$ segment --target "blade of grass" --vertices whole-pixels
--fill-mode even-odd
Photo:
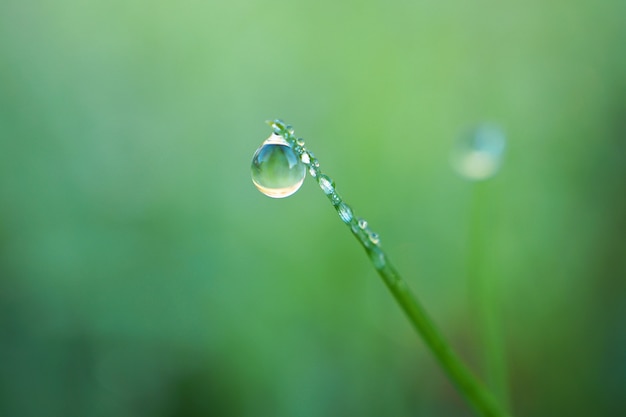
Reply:
[[[486,372],[487,383],[493,390],[499,401],[505,406],[509,405],[508,386],[508,375],[506,363],[505,350],[500,319],[501,312],[498,303],[498,283],[490,273],[485,268],[487,240],[486,231],[488,226],[484,221],[488,195],[485,182],[472,182],[468,245],[468,283],[479,335],[482,355],[481,361]]]
[[[291,146],[308,168],[310,174],[316,181],[338,213],[342,221],[347,225],[367,253],[372,263],[413,326],[429,348],[445,372],[466,400],[481,416],[490,417],[503,417],[508,415],[482,383],[474,376],[453,351],[410,289],[406,282],[388,260],[387,256],[380,246],[380,240],[377,234],[371,231],[365,220],[356,218],[351,208],[344,202],[336,191],[333,181],[321,171],[318,161],[312,153],[305,148],[303,139],[294,137],[294,129],[280,120],[268,121],[275,134],[281,135]]]

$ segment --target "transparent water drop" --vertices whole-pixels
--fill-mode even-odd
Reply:
[[[380,238],[378,234],[374,232],[370,232],[372,233],[369,233],[369,238],[372,243],[376,245],[378,245],[380,242]]]
[[[297,191],[303,183],[306,173],[306,167],[298,157],[287,141],[280,135],[273,134],[256,150],[251,164],[252,180],[254,184],[261,193],[273,198],[283,198],[291,195]]]
[[[327,176],[325,175],[321,175],[319,179],[319,185],[325,194],[330,194],[334,192],[334,184],[332,180]]]
[[[353,216],[351,208],[346,204],[342,202],[343,203],[340,203],[337,209],[338,213],[340,217],[345,223],[349,223],[352,219]]]
[[[471,180],[484,180],[489,178],[496,174],[501,165],[504,152],[506,145],[506,138],[503,131],[497,126],[488,124],[484,124],[476,128],[468,134],[462,137],[458,142],[454,150],[452,157],[452,163],[455,169],[463,176]]]
[[[319,168],[319,162],[315,156],[314,153],[309,151],[310,161],[311,166],[317,168]]]
[[[310,159],[309,154],[305,151],[304,151],[301,156],[301,158],[302,162],[306,164],[310,164]]]
[[[361,218],[359,218],[358,221],[358,226],[362,229],[366,229],[368,225],[368,223],[365,219]]]
[[[385,267],[386,263],[387,263],[385,255],[381,250],[381,249],[377,247],[372,249],[369,253],[370,258],[377,269],[381,269]]]
[[[273,130],[275,134],[279,135],[285,128],[285,126],[284,122],[278,119],[272,121],[268,121]]]

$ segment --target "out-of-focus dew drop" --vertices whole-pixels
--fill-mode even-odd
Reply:
[[[470,180],[476,181],[485,180],[495,175],[498,171],[502,163],[503,156],[506,146],[506,138],[502,129],[495,125],[485,124],[477,127],[459,139],[452,153],[451,161],[454,168],[460,175]]]

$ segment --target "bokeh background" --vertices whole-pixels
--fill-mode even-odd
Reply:
[[[511,407],[516,416],[579,416],[626,415],[626,1],[327,1],[1,0],[0,5],[0,415],[8,417],[341,416],[470,416],[470,411],[411,328],[352,236],[310,178],[293,197],[277,201],[259,194],[250,180],[250,159],[269,132],[265,119],[279,117],[294,125],[347,201],[382,237],[382,244],[457,351],[478,375],[485,378],[476,297],[472,296],[471,269],[490,285],[506,357]],[[493,178],[477,185],[452,170],[449,158],[458,138],[485,122],[499,125],[509,140],[501,171]]]

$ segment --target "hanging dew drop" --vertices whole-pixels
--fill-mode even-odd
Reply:
[[[299,189],[303,182],[306,174],[306,168],[289,144],[281,135],[273,134],[256,150],[251,164],[252,180],[257,189],[264,194],[273,198],[283,198],[292,195]]]

